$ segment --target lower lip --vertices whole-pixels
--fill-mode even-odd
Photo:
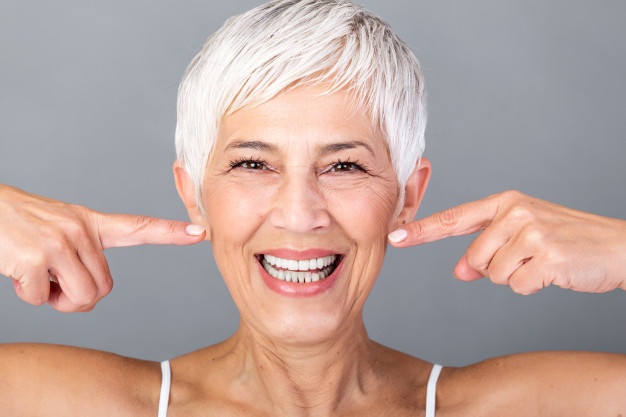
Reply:
[[[335,282],[342,268],[343,262],[343,258],[339,264],[332,273],[332,274],[320,281],[308,283],[296,283],[280,280],[272,277],[263,267],[258,260],[257,262],[258,268],[265,284],[273,291],[281,295],[293,297],[312,297],[326,292]]]

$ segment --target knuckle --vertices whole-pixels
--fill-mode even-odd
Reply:
[[[506,274],[499,270],[500,269],[496,266],[489,266],[489,267],[487,271],[487,275],[492,282],[499,285],[507,285],[509,282],[509,278]]]
[[[536,223],[530,223],[524,226],[520,232],[520,238],[524,245],[529,247],[538,248],[543,248],[543,253],[546,254],[547,252],[545,246],[547,237],[545,231]]]
[[[134,232],[139,232],[144,230],[149,227],[154,223],[154,219],[148,216],[140,215],[142,216],[137,216],[134,220]]]
[[[84,206],[80,205],[72,205],[73,210],[76,212],[77,216],[78,217],[82,219],[85,218],[90,217],[93,212],[92,210]]]
[[[39,297],[36,298],[32,297],[21,297],[23,301],[24,301],[34,306],[40,306],[44,305],[46,301],[43,298]]]
[[[72,313],[80,311],[80,307],[73,304],[65,304],[61,305],[53,305],[53,309],[54,308],[58,311],[64,313]]]
[[[31,305],[40,306],[46,303],[48,300],[43,289],[38,288],[27,281],[20,281],[18,285],[15,289],[17,295],[21,299]]]
[[[89,312],[93,310],[95,306],[95,303],[90,303],[92,304],[82,306],[76,310],[74,311],[79,312]]]
[[[94,286],[92,286],[79,292],[73,301],[82,308],[83,307],[93,303],[97,298],[98,295],[97,290]]]
[[[20,261],[21,267],[17,268],[23,271],[44,270],[48,270],[48,264],[47,255],[42,251],[35,251],[28,251],[23,253]]]
[[[511,203],[520,201],[525,199],[526,195],[518,190],[508,190],[499,194],[500,198],[504,200],[504,201],[511,202]]]
[[[85,239],[88,235],[85,225],[83,221],[79,219],[75,219],[72,221],[68,221],[64,229],[65,234],[74,241],[79,241]]]
[[[479,244],[476,239],[466,250],[465,256],[467,261],[468,265],[475,270],[481,272],[484,276],[488,276],[488,269],[490,268],[493,255],[485,252],[485,248]]]
[[[462,214],[461,210],[457,207],[453,207],[444,210],[437,215],[437,220],[440,226],[447,228],[451,228],[456,226],[461,220]]]
[[[100,293],[98,294],[102,297],[103,297],[109,294],[112,290],[114,286],[114,283],[111,277],[107,277],[103,282],[100,288]]]
[[[141,215],[136,217],[131,225],[131,234],[136,235],[142,235],[149,231],[151,228],[155,227],[157,220],[153,217]],[[170,225],[167,229],[169,230]]]
[[[510,285],[510,283],[507,277],[497,273],[493,273],[489,272],[488,276],[492,283],[499,285]]]
[[[33,294],[24,294],[23,292],[23,295],[19,297],[24,301],[32,305],[36,306],[40,306],[44,305],[47,301],[47,299],[41,293]]]
[[[513,220],[517,222],[523,222],[525,223],[533,220],[534,215],[533,212],[528,206],[524,205],[517,204],[510,208],[507,213],[508,217]]]
[[[420,236],[426,233],[428,231],[427,230],[423,223],[419,221],[418,221],[407,224],[402,227],[406,229],[413,235],[416,236]]]
[[[467,250],[466,253],[466,258],[468,265],[474,269],[483,269],[481,268],[484,265],[480,265],[480,260],[478,252],[476,249],[470,246]]]
[[[58,238],[49,239],[46,243],[46,250],[56,255],[65,253],[67,249],[67,240],[63,237],[56,237]]]
[[[544,287],[541,283],[531,278],[527,277],[522,278],[514,278],[509,281],[509,286],[512,290],[514,292],[520,295],[530,295],[535,293]]]

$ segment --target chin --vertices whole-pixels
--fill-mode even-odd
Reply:
[[[328,342],[341,337],[345,329],[353,320],[358,321],[353,316],[339,308],[343,303],[334,303],[330,306],[325,303],[317,303],[308,301],[304,302],[301,298],[296,300],[292,299],[271,303],[271,307],[253,316],[251,324],[267,338],[279,344],[296,345],[311,345]]]

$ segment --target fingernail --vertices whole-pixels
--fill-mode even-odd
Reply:
[[[191,224],[186,227],[186,231],[189,235],[196,236],[202,235],[206,230],[204,226],[193,224]]]
[[[408,235],[408,232],[404,229],[398,229],[388,234],[388,239],[392,242],[397,243],[402,241],[405,240]]]

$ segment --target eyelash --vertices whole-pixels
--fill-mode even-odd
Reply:
[[[338,159],[330,168],[328,171],[335,172],[347,172],[360,171],[369,174],[369,171],[366,166],[365,166],[357,160],[352,162],[350,159],[344,160]],[[343,170],[335,170],[339,165],[350,166],[350,168]]]
[[[270,168],[265,161],[259,158],[243,157],[229,162],[230,169],[241,168],[248,170],[269,170]],[[360,171],[369,174],[369,169],[357,160],[352,162],[350,159],[343,160],[339,159],[323,172],[349,172]],[[347,169],[336,169],[342,165]]]
[[[229,167],[230,165],[231,170],[237,168],[241,167],[248,170],[265,170],[270,169],[265,162],[259,158],[249,158],[243,157],[229,162]],[[258,168],[246,167],[242,165],[247,164],[249,165],[254,164],[259,166]]]

